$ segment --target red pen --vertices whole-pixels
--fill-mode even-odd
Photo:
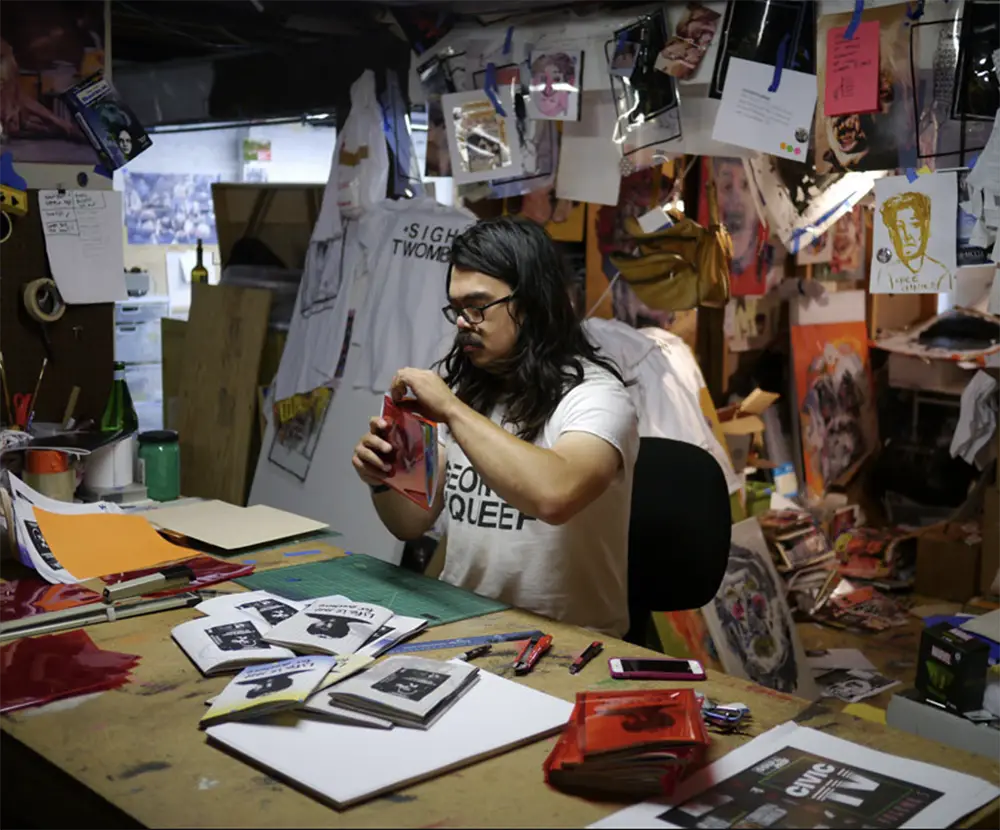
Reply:
[[[548,651],[551,646],[553,638],[549,635],[544,635],[538,639],[530,641],[520,653],[517,660],[514,665],[515,674],[522,675],[530,672],[535,666],[542,655]]]

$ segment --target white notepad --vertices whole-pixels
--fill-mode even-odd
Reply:
[[[219,724],[206,730],[210,739],[340,808],[348,806],[493,756],[558,732],[568,722],[573,704],[481,670],[478,681],[430,730],[400,729],[383,730],[359,728],[311,718],[297,718],[293,712],[256,722]]]
[[[225,550],[236,550],[328,529],[329,525],[264,505],[254,505],[246,508],[215,500],[209,500],[177,507],[151,510],[144,514],[148,521],[155,526]]]

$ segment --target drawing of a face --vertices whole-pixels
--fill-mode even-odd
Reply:
[[[732,270],[739,275],[752,263],[756,253],[756,244],[758,223],[746,172],[740,159],[716,159],[715,164],[716,184],[722,221],[731,235],[733,244],[733,259]]]
[[[118,134],[118,143],[126,159],[131,158],[132,148],[132,140],[130,134],[124,130]]]
[[[570,94],[576,89],[575,66],[573,59],[564,53],[545,54],[536,59],[532,65],[531,93],[538,111],[543,115],[550,118],[568,115]]]
[[[930,199],[924,193],[907,192],[888,198],[880,208],[881,217],[888,231],[896,256],[906,264],[925,255],[929,237],[931,209]]]
[[[861,153],[867,150],[868,142],[863,116],[856,114],[849,114],[832,118],[831,129],[836,146],[844,153],[853,154]]]
[[[793,691],[797,684],[797,671],[788,622],[783,617],[778,598],[778,589],[766,568],[754,552],[733,543],[725,576],[713,603],[724,631],[728,645],[739,657],[750,679],[776,690],[788,692]]]

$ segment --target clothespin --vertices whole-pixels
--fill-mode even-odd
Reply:
[[[779,87],[782,71],[791,37],[790,33],[786,33],[779,44],[772,82],[768,89],[769,92],[773,93],[777,91]]]
[[[855,5],[850,22],[845,30],[843,37],[846,40],[852,40],[861,21],[862,13],[864,9],[864,0],[855,0]]]

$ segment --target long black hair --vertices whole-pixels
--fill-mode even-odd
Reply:
[[[458,341],[440,363],[445,381],[463,402],[487,417],[501,400],[506,405],[505,422],[512,424],[519,438],[534,442],[566,393],[584,380],[584,361],[605,369],[625,385],[625,381],[614,363],[601,355],[598,348],[588,340],[574,310],[567,287],[565,265],[557,247],[539,224],[521,217],[503,217],[481,221],[454,238],[450,254],[449,287],[452,268],[483,273],[509,285],[522,321],[513,351],[496,373],[474,367]],[[516,313],[509,304],[508,313]]]

